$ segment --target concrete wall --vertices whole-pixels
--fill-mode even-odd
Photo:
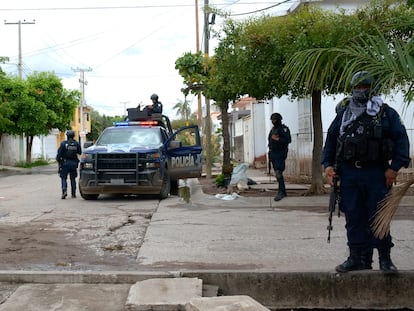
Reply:
[[[25,141],[20,139],[19,136],[14,136],[5,134],[1,136],[0,151],[0,164],[7,166],[14,166],[17,162],[21,161],[21,157],[25,155]]]
[[[305,273],[295,272],[288,273],[269,272],[205,271],[193,272],[184,272],[182,276],[187,277],[197,277],[202,279],[204,284],[217,285],[222,295],[248,295],[265,306],[273,310],[288,309],[365,309],[369,310],[414,309],[414,271],[405,271],[395,275],[386,275],[378,271],[373,271],[342,274],[314,272]]]

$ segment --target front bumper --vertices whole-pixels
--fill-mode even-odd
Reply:
[[[162,188],[163,181],[159,170],[149,170],[140,172],[134,171],[101,171],[97,172],[90,170],[81,170],[79,181],[79,190],[84,194],[159,194]]]

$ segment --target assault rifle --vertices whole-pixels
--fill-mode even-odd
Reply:
[[[271,157],[271,151],[269,151],[268,154],[268,175],[272,174],[271,173],[272,166]]]
[[[333,185],[331,189],[330,197],[329,202],[329,218],[328,216],[329,223],[327,227],[328,233],[328,235],[327,242],[330,243],[331,230],[333,229],[332,222],[332,217],[337,205],[338,205],[338,217],[340,217],[340,202],[341,198],[340,197],[339,180],[339,176],[335,176],[334,178],[333,176]]]

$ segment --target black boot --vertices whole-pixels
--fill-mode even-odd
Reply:
[[[362,251],[361,256],[361,264],[362,269],[372,269],[372,265],[373,259],[372,261],[373,255],[373,249],[370,249]]]
[[[335,267],[335,270],[340,273],[344,273],[352,271],[370,269],[372,269],[372,264],[371,266],[372,258],[372,250],[370,253],[369,251],[363,252],[359,249],[354,248],[350,248],[350,255],[345,262],[342,263],[342,264]]]
[[[385,273],[397,273],[398,271],[397,267],[394,265],[391,259],[390,254],[390,248],[380,248],[379,250],[378,248],[379,256],[379,269]]]
[[[62,193],[61,199],[65,199],[67,195],[67,193],[68,192],[64,191]]]
[[[286,192],[277,192],[279,193],[275,196],[274,201],[279,201],[283,199],[283,198],[287,196]]]

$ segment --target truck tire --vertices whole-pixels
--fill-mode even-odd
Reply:
[[[170,193],[171,188],[171,184],[170,177],[167,171],[164,174],[163,178],[162,187],[160,192],[159,197],[161,200],[167,198]]]
[[[81,189],[80,191],[81,197],[85,200],[97,200],[97,199],[99,195],[100,194],[86,194],[82,193]]]

